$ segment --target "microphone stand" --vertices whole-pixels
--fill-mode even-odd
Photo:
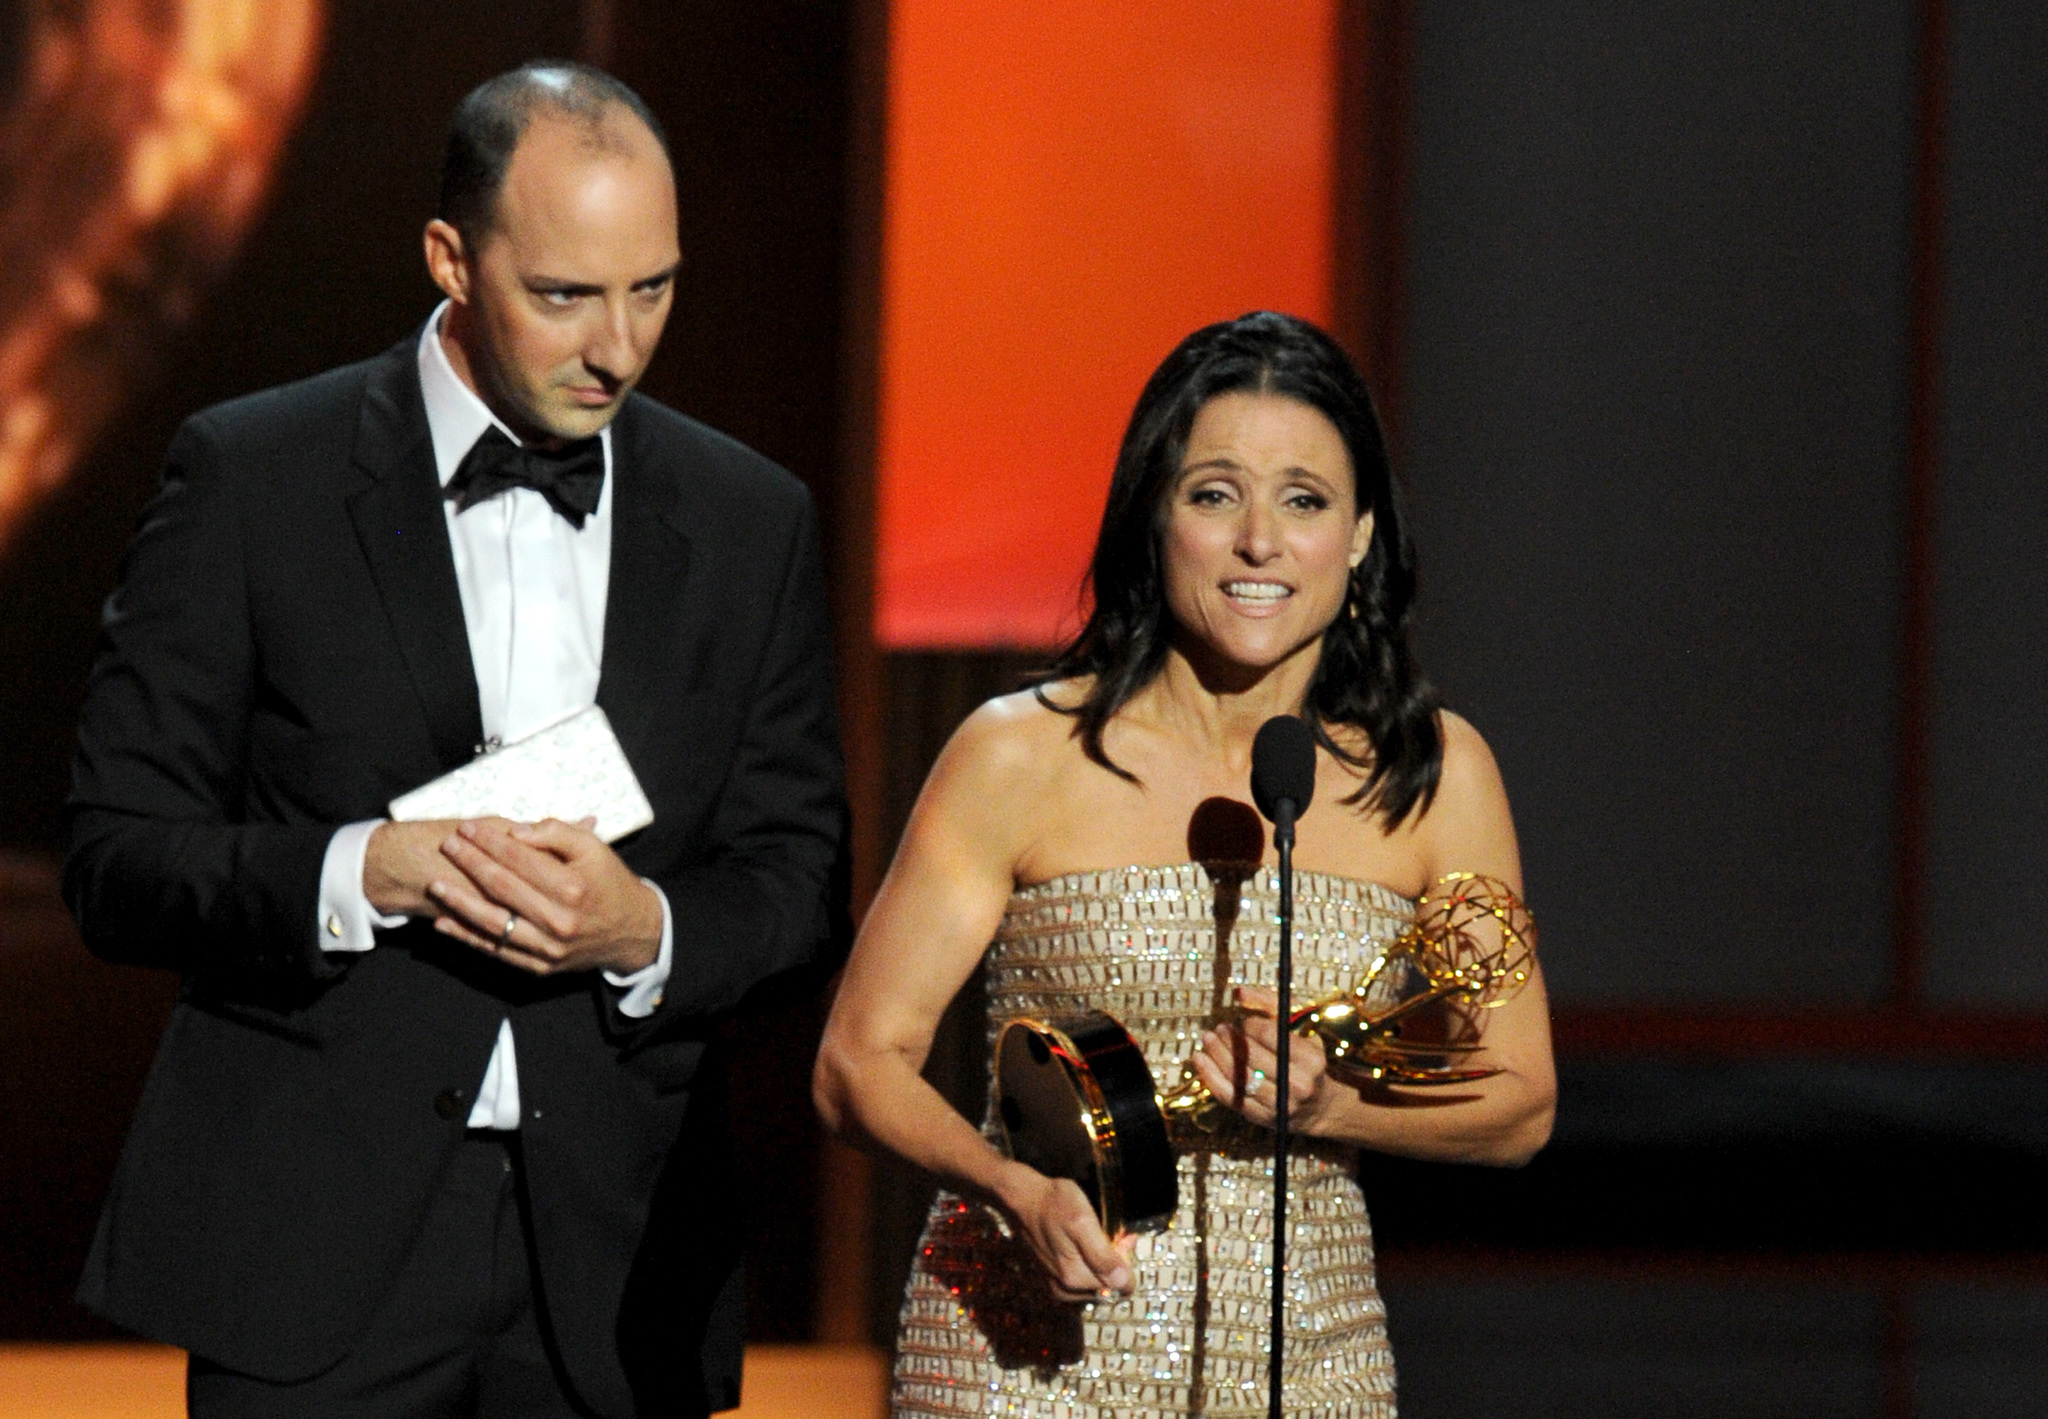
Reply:
[[[1293,902],[1292,855],[1297,807],[1292,798],[1280,798],[1275,806],[1275,842],[1279,859],[1279,930],[1276,1019],[1278,1043],[1275,1083],[1277,1093],[1274,1126],[1274,1180],[1269,1359],[1269,1419],[1282,1419],[1282,1368],[1284,1341],[1284,1278],[1288,1183],[1289,1117],[1289,1080]]]

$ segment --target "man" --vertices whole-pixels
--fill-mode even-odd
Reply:
[[[421,332],[379,358],[203,412],[181,428],[110,602],[80,731],[65,889],[87,943],[103,957],[176,968],[184,980],[88,1262],[80,1298],[117,1323],[189,1349],[191,1410],[200,1415],[695,1414],[737,1403],[741,1289],[714,1114],[696,1083],[711,1021],[769,981],[824,966],[840,944],[843,814],[814,513],[800,484],[752,452],[632,392],[667,319],[679,257],[673,179],[659,126],[631,90],[585,66],[536,63],[482,85],[458,109],[425,256],[447,300]],[[605,710],[655,812],[652,825],[608,848],[583,823],[383,822],[395,796],[593,701]]]

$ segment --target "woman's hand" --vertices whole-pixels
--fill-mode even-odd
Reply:
[[[1237,1004],[1253,1014],[1239,1023],[1205,1031],[1192,1058],[1193,1068],[1214,1096],[1256,1125],[1273,1127],[1278,1104],[1276,1079],[1280,1030],[1276,1018],[1277,998],[1274,992],[1250,987],[1237,988]],[[1327,1076],[1325,1051],[1321,1041],[1289,1035],[1289,1129],[1314,1134],[1336,1088]]]
[[[1130,1294],[1134,1278],[1124,1246],[1110,1241],[1082,1189],[1071,1180],[1050,1178],[1019,1162],[1007,1167],[997,1189],[1001,1204],[1013,1219],[1046,1272],[1055,1295],[1067,1302],[1101,1300],[1106,1292]]]

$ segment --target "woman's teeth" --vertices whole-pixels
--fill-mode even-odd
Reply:
[[[1291,595],[1291,588],[1277,583],[1235,581],[1225,584],[1224,589],[1227,595],[1239,599],[1259,601],[1276,601]]]

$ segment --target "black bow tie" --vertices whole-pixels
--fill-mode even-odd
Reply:
[[[498,427],[488,428],[462,460],[446,489],[446,496],[454,499],[459,512],[513,487],[525,487],[541,493],[562,516],[578,529],[597,507],[603,487],[605,462],[601,439],[595,436],[573,441],[556,450],[514,444]]]

